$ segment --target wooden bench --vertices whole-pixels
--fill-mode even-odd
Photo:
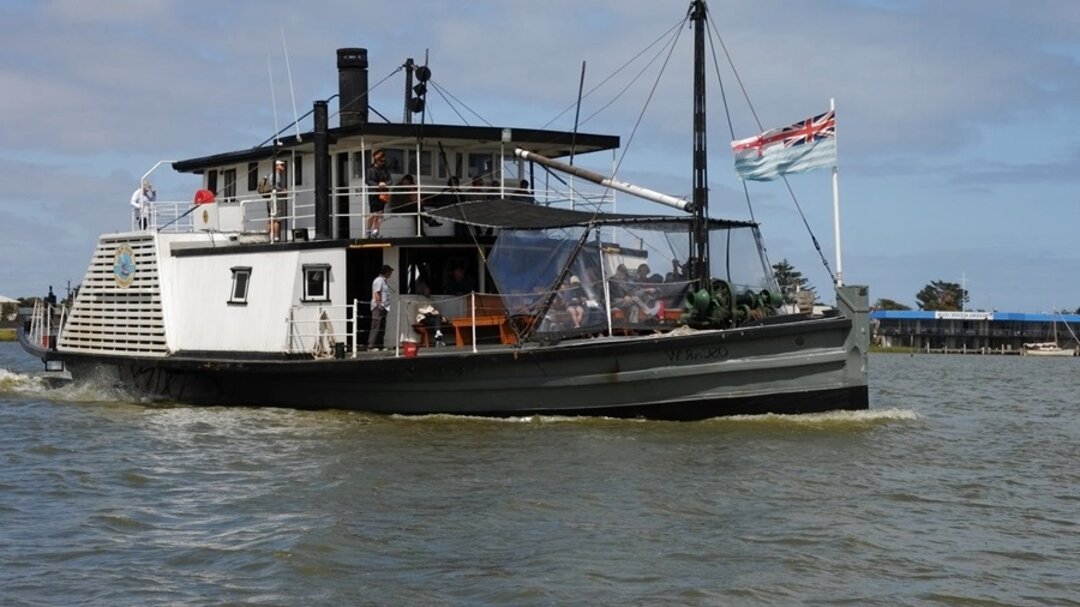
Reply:
[[[459,349],[467,343],[471,343],[471,336],[473,327],[497,327],[499,331],[500,343],[506,345],[517,343],[517,335],[510,321],[500,295],[477,293],[466,297],[466,316],[451,318],[451,323],[455,332],[455,343]],[[475,313],[472,305],[475,297]]]

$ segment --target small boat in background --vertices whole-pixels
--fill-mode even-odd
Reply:
[[[1027,343],[1023,344],[1023,351],[1024,355],[1032,356],[1053,357],[1076,356],[1076,351],[1072,348],[1063,348],[1056,342],[1047,342]]]

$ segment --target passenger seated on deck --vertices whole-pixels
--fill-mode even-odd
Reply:
[[[391,213],[417,213],[423,211],[415,179],[411,174],[406,174],[396,183],[395,192],[392,196],[390,205],[387,211]],[[442,224],[432,218],[426,216],[422,216],[422,220],[425,225],[433,227],[441,226]]]
[[[581,280],[576,276],[571,276],[565,284],[561,294],[560,294],[565,303],[565,308],[570,322],[568,328],[576,329],[581,328],[585,313],[585,309],[584,305],[585,295],[584,291],[581,286]]]
[[[625,265],[619,264],[615,273],[609,281],[612,308],[621,311],[625,320],[632,323],[637,321],[639,307],[634,293],[635,288]]]
[[[433,329],[434,335],[435,345],[440,347],[445,345],[443,334],[441,330],[443,323],[447,322],[440,311],[433,306],[431,299],[431,290],[426,283],[420,281],[416,283],[416,294],[418,298],[415,304],[415,322],[420,325]]]
[[[462,193],[460,187],[460,182],[458,176],[452,176],[448,178],[446,186],[435,198],[431,203],[427,205],[433,208],[447,206],[459,203],[462,199]]]

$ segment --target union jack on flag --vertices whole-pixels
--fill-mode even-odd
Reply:
[[[785,174],[804,172],[820,168],[831,168],[837,165],[835,111],[829,111],[785,127],[769,130],[753,137],[732,142],[732,148],[735,155],[735,167],[739,177],[745,180],[769,181]]]

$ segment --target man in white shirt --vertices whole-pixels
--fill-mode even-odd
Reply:
[[[372,315],[371,326],[367,348],[371,350],[381,349],[384,341],[385,318],[390,305],[391,290],[388,280],[393,271],[392,267],[388,265],[383,265],[379,275],[373,280],[372,289],[371,311]]]
[[[147,230],[151,211],[150,204],[156,200],[156,192],[149,181],[143,180],[140,187],[133,192],[130,202],[133,212],[134,222],[137,230]]]

